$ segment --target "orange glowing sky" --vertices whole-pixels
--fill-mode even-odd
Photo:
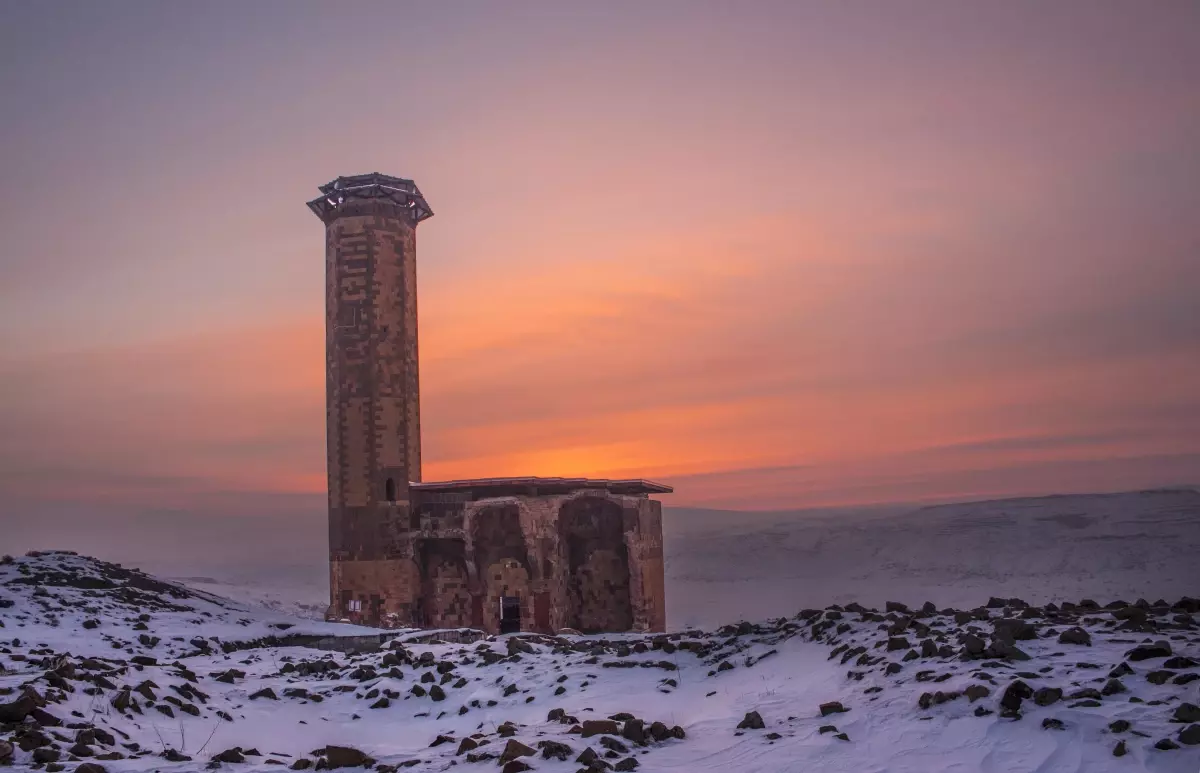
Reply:
[[[318,494],[324,491],[323,235],[304,201],[333,176],[375,171],[415,178],[437,214],[418,230],[425,479],[547,474],[650,478],[677,486],[667,504],[756,509],[889,501],[919,501],[1200,483],[1200,11],[1194,3],[702,3],[393,3],[23,4],[5,9],[0,224],[5,235],[0,303],[0,498],[29,504],[68,500],[179,508],[215,492]]]

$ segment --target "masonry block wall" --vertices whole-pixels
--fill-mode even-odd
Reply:
[[[515,597],[520,605],[520,630],[551,633],[567,628],[582,631],[665,631],[661,503],[647,497],[585,488],[564,493],[495,495],[486,487],[448,494],[415,486],[410,493],[412,514],[407,526],[398,521],[391,541],[399,547],[381,562],[336,561],[340,587],[361,603],[356,610],[345,610],[341,617],[363,624],[436,628],[472,627],[499,634],[502,596]],[[374,597],[381,598],[378,607],[368,602]]]

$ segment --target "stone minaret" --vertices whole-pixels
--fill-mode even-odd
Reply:
[[[340,178],[320,187],[321,195],[307,204],[326,227],[327,458],[331,576],[331,617],[380,622],[389,615],[409,616],[409,605],[419,590],[410,586],[411,556],[395,535],[407,529],[409,516],[409,482],[421,481],[415,233],[416,225],[433,214],[414,182],[376,173]]]

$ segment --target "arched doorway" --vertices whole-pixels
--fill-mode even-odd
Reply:
[[[436,628],[448,628],[469,627],[472,623],[472,603],[464,555],[464,546],[460,540],[424,540],[421,545],[422,564],[424,571],[423,615],[426,619],[425,625]]]
[[[622,508],[617,502],[597,497],[583,497],[563,504],[559,514],[560,537],[567,556],[569,611],[567,617],[568,625],[586,633],[630,630],[634,621],[630,594],[628,554],[624,539]]]
[[[485,630],[495,633],[509,633],[530,628],[533,611],[528,557],[518,505],[513,504],[491,507],[480,511],[474,517],[472,534],[477,569],[484,588],[481,624]]]

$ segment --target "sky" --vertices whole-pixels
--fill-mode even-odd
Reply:
[[[375,171],[416,179],[437,215],[418,228],[424,479],[541,475],[651,478],[676,486],[666,505],[756,510],[1117,490],[1200,483],[1200,5],[1189,2],[626,2],[588,3],[216,2],[198,3],[0,2],[0,230],[0,514],[69,514],[78,525],[107,512],[234,518],[324,509],[323,225],[303,206],[332,177]]]

